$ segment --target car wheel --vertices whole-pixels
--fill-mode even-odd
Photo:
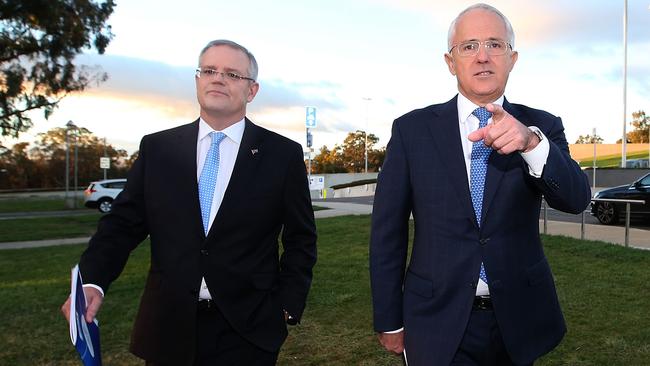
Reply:
[[[617,223],[619,218],[618,212],[615,206],[612,202],[599,202],[596,209],[596,216],[599,221],[603,224],[608,225],[612,225]]]
[[[103,198],[105,199],[101,199],[98,203],[98,207],[99,211],[103,213],[107,213],[111,211],[112,204],[112,200],[111,199]]]

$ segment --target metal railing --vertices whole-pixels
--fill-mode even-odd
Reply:
[[[630,218],[630,214],[631,204],[645,204],[645,200],[636,200],[614,199],[607,199],[593,198],[590,202],[611,202],[626,203],[625,234],[625,247],[629,247],[629,238]],[[546,200],[542,199],[543,221],[543,233],[547,235],[548,229],[548,224],[547,226],[548,218],[548,212]],[[589,210],[584,210],[581,214],[581,240],[585,240],[585,214]]]

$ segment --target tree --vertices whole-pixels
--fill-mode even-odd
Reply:
[[[0,153],[0,174],[2,186],[0,188],[7,188],[28,187],[35,186],[38,175],[35,163],[28,158],[27,148],[29,143],[24,142],[14,144],[11,150],[3,147]]]
[[[328,173],[341,173],[346,172],[341,156],[340,147],[335,145],[334,149],[330,150],[326,146],[322,146],[319,152],[312,161],[312,172],[321,174]]]
[[[312,172],[317,173],[337,173],[348,172],[355,173],[364,172],[365,168],[365,144],[366,140],[364,131],[349,132],[342,145],[335,145],[331,151],[327,146],[322,146],[319,152],[312,161]],[[379,149],[373,149],[374,145],[379,141],[379,138],[372,134],[368,134],[368,172],[377,172],[383,164],[385,153],[385,148]]]
[[[357,130],[357,131],[348,133],[348,134],[343,143],[341,151],[343,163],[343,165],[348,172],[364,172],[365,166],[365,149],[366,137],[364,131]],[[367,147],[369,156],[368,165],[368,171],[377,171],[378,166],[371,166],[370,155],[373,147],[379,140],[379,138],[372,134],[368,134],[367,139]]]
[[[588,135],[580,135],[575,144],[591,144],[595,143],[598,144],[602,144],[603,142],[603,138],[596,134],[592,136],[593,135],[586,134]]]
[[[22,132],[27,131],[33,124],[27,112],[42,109],[46,120],[62,98],[70,93],[83,91],[93,82],[98,83],[107,80],[107,75],[93,68],[74,65],[74,58],[85,49],[95,49],[102,55],[113,36],[110,25],[105,24],[108,18],[112,13],[115,5],[113,0],[96,3],[90,0],[36,0],[32,1],[16,0],[0,1],[0,127],[2,135],[16,137]]]
[[[650,127],[650,117],[646,116],[645,112],[643,110],[639,110],[639,111],[632,113],[633,118],[632,125],[635,129],[632,131],[627,133],[626,136],[627,143],[647,143],[649,136],[648,137],[649,132],[648,130]],[[622,139],[619,139],[615,142],[619,145],[622,141]]]
[[[627,136],[628,140],[632,143],[648,143],[649,139],[650,120],[650,116],[646,116],[645,112],[643,110],[639,110],[639,111],[632,113],[633,119],[632,123],[631,123],[634,128],[634,130],[628,133]]]
[[[385,159],[386,151],[385,147],[380,149],[374,149],[368,152],[368,161],[369,171],[378,172],[383,165]]]
[[[99,166],[99,158],[104,156],[105,149],[107,156],[111,157],[111,167],[108,171],[108,178],[125,177],[132,164],[128,154],[125,150],[115,148],[109,144],[105,145],[103,140],[95,136],[86,128],[80,127],[76,129],[55,128],[38,135],[38,139],[30,149],[28,142],[15,144],[11,150],[0,145],[0,189],[33,188],[57,188],[65,186],[66,168],[66,151],[69,151],[69,159],[68,174],[70,187],[73,186],[75,158],[75,147],[77,151],[77,175],[78,187],[84,187],[90,182],[103,178],[103,171]],[[66,133],[68,133],[68,144],[66,144]]]
[[[30,150],[30,155],[33,160],[42,162],[44,166],[43,170],[48,179],[43,183],[42,187],[62,187],[65,183],[65,168],[66,150],[69,150],[69,175],[71,180],[74,173],[74,150],[77,149],[77,173],[79,185],[84,186],[93,181],[103,177],[103,171],[99,166],[99,159],[104,156],[104,149],[107,156],[111,157],[111,163],[110,176],[114,178],[125,176],[130,164],[128,164],[128,155],[126,151],[121,149],[116,149],[110,144],[105,145],[104,140],[99,138],[83,126],[69,130],[65,128],[54,128],[45,133],[39,134],[35,147]],[[66,146],[66,132],[68,136]]]

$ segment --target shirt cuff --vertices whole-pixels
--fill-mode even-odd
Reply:
[[[104,292],[101,287],[98,286],[93,284],[84,284],[83,286],[84,288],[89,287],[97,289],[101,294],[103,298],[104,296]]]
[[[550,147],[548,140],[544,134],[535,126],[529,126],[528,128],[534,131],[539,131],[543,137],[538,145],[529,152],[520,152],[522,157],[528,166],[530,175],[539,179],[542,175],[543,170],[548,158]]]
[[[396,334],[401,332],[405,329],[403,328],[403,327],[396,330],[382,332],[382,333],[387,334]]]

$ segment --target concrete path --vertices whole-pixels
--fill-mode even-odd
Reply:
[[[315,205],[329,208],[326,210],[315,211],[315,218],[323,218],[347,215],[366,215],[372,212],[372,205],[354,203],[318,201],[314,203]],[[598,240],[621,245],[624,245],[625,239],[625,227],[585,224],[585,239],[590,240]],[[32,241],[10,242],[0,243],[0,249],[7,249],[28,248],[59,245],[87,243],[90,238],[72,238],[70,239],[59,239]],[[581,227],[580,223],[576,223],[555,221],[548,221],[547,226],[547,233],[550,235],[561,235],[580,239],[581,235]],[[650,231],[646,230],[631,228],[630,231],[629,247],[650,250]],[[543,220],[539,221],[540,232],[543,232]]]
[[[80,238],[54,239],[42,240],[28,241],[8,242],[0,243],[0,250],[5,249],[18,249],[29,248],[42,247],[64,245],[80,244],[84,243],[88,243],[90,237],[84,237]]]
[[[370,214],[372,211],[372,205],[350,203],[318,201],[314,205],[331,208],[329,210],[315,211],[315,217],[320,218],[344,215],[353,215]],[[615,244],[625,245],[625,228],[618,226],[609,226],[597,224],[585,224],[585,240],[598,240]],[[581,239],[581,224],[577,223],[558,221],[548,221],[547,226],[547,234],[552,235],[561,235]],[[630,228],[629,235],[629,246],[634,248],[650,250],[650,231],[641,229]],[[544,225],[544,221],[540,219],[539,223],[540,233],[543,233]]]

